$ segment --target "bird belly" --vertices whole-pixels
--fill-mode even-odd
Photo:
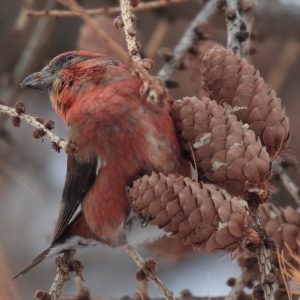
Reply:
[[[127,220],[124,226],[122,231],[122,235],[124,239],[124,244],[129,244],[133,246],[135,246],[141,244],[146,244],[155,242],[155,241],[164,236],[168,235],[163,229],[159,229],[156,225],[151,225],[149,222],[146,226],[142,226],[144,221],[136,216],[134,216],[129,220]]]
[[[48,253],[47,256],[53,256],[58,255],[62,253],[67,250],[70,250],[83,248],[88,247],[95,246],[100,244],[101,243],[93,239],[86,239],[81,237],[75,236],[74,236],[67,238],[63,243],[59,243],[53,246]]]

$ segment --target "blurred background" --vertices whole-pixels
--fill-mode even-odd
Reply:
[[[36,140],[32,138],[32,128],[22,122],[21,128],[14,128],[10,119],[4,118],[0,114],[0,299],[32,299],[36,289],[48,289],[55,273],[54,257],[49,259],[24,276],[13,282],[9,279],[49,244],[56,219],[63,186],[66,168],[66,154],[53,151],[48,140]],[[26,9],[62,8],[52,0],[16,0],[12,1],[2,0],[0,6],[0,99],[12,107],[18,99],[26,104],[26,112],[31,115],[54,120],[56,124],[55,133],[66,138],[66,130],[51,108],[48,95],[19,90],[19,84],[26,75],[41,68],[54,56],[67,50],[80,49],[105,52],[113,55],[89,28],[85,27],[78,18],[70,18],[26,17]],[[289,152],[290,157],[299,159],[300,141],[299,129],[300,125],[300,104],[298,99],[300,82],[300,0],[261,0],[248,18],[252,28],[251,53],[250,60],[259,70],[268,83],[275,89],[285,105],[291,124],[292,139]],[[143,255],[156,257],[159,263],[158,273],[162,280],[177,296],[182,289],[189,289],[195,295],[202,296],[227,295],[229,288],[225,283],[228,278],[239,274],[239,267],[225,254],[210,255],[190,252],[184,247],[165,245],[165,251],[173,253],[166,256],[142,248],[138,249]],[[79,251],[77,255],[83,263],[85,283],[92,295],[118,297],[135,295],[138,284],[134,277],[137,269],[136,265],[122,249],[111,249],[104,246]],[[173,48],[190,22],[203,5],[203,1],[191,0],[178,5],[161,9],[137,13],[138,20],[136,25],[139,39],[142,45],[142,53],[156,61],[155,73],[164,62],[158,54],[161,47]],[[186,59],[187,69],[176,73],[176,78],[180,83],[180,87],[171,91],[175,97],[179,97],[197,94],[199,90],[197,72],[195,74],[195,56],[188,55]],[[203,27],[210,39],[226,46],[226,31],[224,13],[220,10],[208,25]],[[125,46],[121,31],[114,28],[112,24],[113,17],[102,16],[97,18],[98,24],[119,42]],[[276,186],[274,200],[278,204],[283,205],[294,204],[280,183],[274,182]],[[86,8],[118,5],[117,1],[101,0],[78,1]],[[70,281],[65,288],[66,294],[75,294],[74,282]],[[300,184],[297,170],[288,170],[294,180]],[[150,285],[150,296],[159,296],[159,292]],[[207,46],[207,42],[202,42],[199,46],[199,54]]]

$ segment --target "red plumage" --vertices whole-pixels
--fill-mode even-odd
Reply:
[[[49,89],[52,105],[68,127],[69,133],[69,139],[76,143],[78,151],[68,159],[68,170],[60,214],[52,246],[63,243],[70,235],[90,236],[113,246],[119,245],[128,242],[125,228],[130,220],[132,214],[130,205],[127,198],[126,189],[135,179],[143,173],[154,171],[166,174],[173,173],[188,174],[189,170],[188,163],[182,158],[173,123],[170,114],[170,108],[168,100],[163,107],[155,106],[142,98],[139,91],[142,81],[134,76],[127,66],[113,59],[97,54],[80,51],[64,53],[55,58],[44,68],[39,72],[29,76],[23,81],[22,85],[36,89]],[[70,221],[80,203],[83,215],[79,214],[78,221]]]

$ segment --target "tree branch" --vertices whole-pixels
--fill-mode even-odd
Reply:
[[[213,297],[209,296],[199,297],[193,296],[188,299],[190,300],[226,300],[226,298],[222,296],[220,297]],[[122,298],[103,297],[93,297],[89,299],[92,300],[121,300]],[[61,297],[60,296],[59,300],[78,300],[78,297],[76,296],[65,295]],[[243,294],[239,299],[240,300],[252,300],[253,298],[251,296]],[[150,300],[164,300],[161,298],[153,298]],[[181,298],[174,298],[177,300],[181,300]],[[282,299],[277,299],[280,300],[284,300]]]
[[[217,0],[209,0],[204,6],[191,23],[174,49],[172,59],[165,63],[161,70],[159,71],[158,75],[165,84],[172,76],[176,68],[178,68],[182,62],[182,60],[194,43],[197,33],[196,29],[200,24],[205,23],[213,16],[216,11],[216,6]]]
[[[273,300],[274,298],[272,285],[271,280],[273,276],[272,267],[272,265],[270,261],[270,252],[266,247],[263,240],[262,242],[261,240],[256,256],[257,257],[260,271],[261,278],[260,280],[265,300]],[[258,208],[254,211],[253,216],[253,220],[254,224],[257,228],[258,232],[262,230],[262,227],[258,211]]]
[[[167,289],[167,288],[159,278],[153,269],[147,268],[145,266],[145,262],[143,259],[134,248],[126,244],[125,249],[138,266],[147,276],[158,289],[159,289],[166,300],[174,300],[174,297],[172,292]]]
[[[0,113],[2,113],[9,116],[23,120],[30,125],[35,128],[39,130],[42,130],[49,139],[51,141],[57,145],[58,147],[64,149],[66,152],[68,147],[68,142],[67,142],[59,137],[53,133],[35,118],[27,114],[23,113],[19,113],[13,108],[0,104]]]
[[[6,103],[10,106],[14,104],[19,93],[19,83],[22,81],[29,71],[31,67],[36,60],[38,54],[42,48],[43,42],[41,41],[49,41],[45,38],[49,29],[51,20],[47,19],[41,19],[36,23],[34,28],[31,34],[27,44],[21,54],[19,59],[12,72],[12,82],[11,87],[6,93],[4,97],[6,99]],[[55,0],[48,0],[46,4],[46,9],[52,9],[55,4]],[[0,129],[3,127],[8,117],[2,116],[0,119]]]
[[[143,2],[136,7],[131,9],[136,12],[140,12],[149,10],[162,8],[184,3],[191,0],[159,0],[155,1]],[[33,10],[29,10],[27,13],[28,16],[39,17],[43,16],[48,17],[60,18],[63,17],[76,17],[80,16],[80,13],[74,11],[64,10],[43,10],[37,11]],[[115,7],[105,7],[97,9],[87,9],[86,11],[88,15],[92,17],[105,14],[107,15],[112,14],[116,14],[121,12],[120,5]]]
[[[133,25],[133,17],[134,17],[131,12],[131,7],[130,0],[120,0],[121,16],[123,23],[123,27],[129,53],[130,56],[133,60],[139,64],[141,64],[142,60],[139,51],[140,45],[136,37],[136,32]]]
[[[64,253],[61,259],[62,265],[58,264],[58,268],[52,284],[49,290],[49,293],[51,297],[51,300],[58,300],[62,292],[63,287],[65,282],[70,279],[69,278],[69,271],[70,273],[69,265],[72,260],[74,256],[76,251],[75,250],[71,250]]]
[[[298,205],[300,205],[300,190],[298,186],[297,186],[286,172],[281,163],[281,162],[274,161],[272,166],[276,173],[277,173],[279,177],[286,189],[293,198]]]
[[[160,102],[166,98],[166,90],[162,84],[155,78],[149,74],[145,68],[145,65],[150,65],[145,63],[142,59],[141,63],[134,60],[130,60],[127,52],[118,43],[111,39],[109,35],[105,31],[98,27],[97,22],[74,0],[56,0],[60,3],[69,8],[72,12],[77,12],[79,17],[85,21],[87,25],[91,27],[103,41],[107,43],[123,60],[130,63],[136,70],[141,78],[145,82],[142,91],[143,95],[145,95],[150,102]]]
[[[56,258],[56,262],[58,267],[53,281],[51,286],[49,290],[49,292],[41,290],[38,290],[35,295],[35,299],[36,298],[43,300],[59,300],[62,293],[63,287],[65,283],[65,282],[69,280],[69,273],[72,271],[70,266],[73,258],[75,254],[76,250],[70,250],[66,252],[61,256]]]
[[[249,35],[246,24],[243,20],[239,12],[238,5],[238,0],[226,0],[227,7],[226,8],[226,13],[227,35],[227,48],[232,49],[236,53],[238,53],[241,57],[245,53],[244,48],[244,42],[248,39]]]
[[[244,46],[244,42],[249,38],[249,34],[247,30],[247,25],[242,19],[239,13],[238,4],[238,0],[226,0],[226,12],[227,34],[227,48],[231,49],[240,56],[242,57],[245,55]],[[263,235],[258,245],[256,252],[256,256],[258,261],[260,273],[260,284],[263,295],[265,300],[273,300],[274,298],[271,280],[273,275],[272,270],[272,265],[270,261],[270,251],[266,248],[265,243],[265,238]],[[257,232],[263,232],[261,222],[259,216],[258,207],[261,203],[259,194],[258,197],[258,204],[250,207],[251,201],[248,203],[250,210],[254,226]]]

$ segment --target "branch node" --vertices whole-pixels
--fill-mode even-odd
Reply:
[[[18,101],[15,106],[15,109],[17,113],[17,114],[21,115],[19,114],[25,113],[25,106],[23,102],[19,101]]]
[[[51,300],[51,296],[50,295],[47,291],[41,290],[37,290],[35,293],[34,297],[41,300]]]
[[[114,17],[113,24],[117,29],[118,29],[122,28],[124,25],[123,21],[120,15],[118,16],[115,18]]]

